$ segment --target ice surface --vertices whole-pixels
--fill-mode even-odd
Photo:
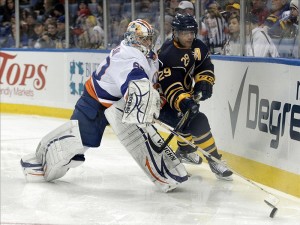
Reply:
[[[266,194],[235,175],[233,182],[217,180],[205,163],[199,166],[187,166],[187,169],[193,176],[173,192],[167,194],[159,192],[155,185],[151,183],[135,162],[122,146],[110,128],[107,129],[100,148],[87,150],[86,161],[82,166],[70,170],[65,177],[51,183],[26,183],[19,163],[21,156],[34,152],[40,138],[48,132],[65,122],[67,120],[33,116],[26,116],[6,114],[1,114],[1,224],[6,225],[18,224],[33,225],[73,225],[77,224],[106,225],[242,225],[300,225],[300,199],[271,189],[267,189],[280,199],[277,216],[273,219],[269,217],[271,208],[264,203]]]

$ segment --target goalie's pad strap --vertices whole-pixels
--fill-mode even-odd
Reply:
[[[160,110],[160,96],[158,92],[152,87],[152,83],[146,79],[140,80],[134,80],[130,81],[128,88],[126,104],[125,104],[123,117],[122,120],[123,123],[136,124],[144,124],[153,122],[153,117],[158,118]]]
[[[173,152],[168,146],[161,151],[159,151],[159,146],[164,142],[153,126],[148,126],[144,128],[141,128],[136,125],[122,123],[121,120],[125,103],[123,99],[121,99],[104,112],[106,117],[115,133],[130,154],[138,164],[151,180],[153,182],[162,190],[166,192],[176,188],[177,184],[188,180],[187,173],[185,169]]]
[[[71,162],[70,161],[75,155],[80,154],[84,154],[85,150],[82,144],[77,120],[70,120],[54,130],[45,136],[40,142],[38,147],[36,151],[36,155],[37,161],[42,163],[42,165],[44,172],[44,177],[46,181],[51,181],[57,179],[61,177],[66,173],[68,168],[63,167]]]

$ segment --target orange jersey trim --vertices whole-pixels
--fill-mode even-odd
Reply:
[[[102,104],[104,107],[108,108],[113,104],[109,103],[105,103],[100,101],[99,100],[94,89],[92,82],[92,77],[88,79],[85,84],[86,89],[89,95]]]

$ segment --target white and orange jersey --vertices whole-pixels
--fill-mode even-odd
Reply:
[[[128,87],[129,81],[133,80],[144,79],[148,79],[155,84],[157,80],[158,62],[159,61],[146,58],[143,53],[136,48],[124,45],[124,41],[122,41],[120,45],[111,51],[109,55],[98,67],[96,71],[94,71],[90,79],[86,82],[85,86],[89,94],[103,105],[108,107],[120,99],[124,96],[126,92]]]

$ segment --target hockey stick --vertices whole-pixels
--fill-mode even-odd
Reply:
[[[176,126],[173,130],[175,132],[177,132],[183,129],[188,121],[189,116],[190,112],[190,110],[188,110],[184,115]],[[160,149],[160,151],[166,147],[175,135],[175,134],[171,132],[170,134],[161,146]],[[197,94],[198,95],[193,97],[194,101],[198,104],[199,103],[201,98],[202,98],[202,92],[200,92]]]
[[[176,132],[177,132],[183,129],[185,126],[188,120],[190,112],[190,110],[188,110],[184,115],[176,126],[173,131]],[[162,145],[161,145],[159,150],[161,151],[162,150],[166,147],[175,135],[175,134],[171,132],[167,138]]]
[[[160,121],[156,119],[153,120],[163,128],[167,130],[173,134],[181,138],[184,142],[201,152],[202,154],[216,162],[224,166],[225,166],[235,174],[238,176],[251,184],[262,191],[268,194],[268,195],[264,200],[265,203],[272,208],[272,210],[269,216],[272,218],[274,217],[278,210],[279,209],[275,206],[279,203],[279,199],[275,197],[275,196],[265,189],[253,181],[245,177],[236,171],[226,165],[220,160],[216,158],[210,154],[194,144],[186,139],[175,131],[171,129],[166,125]]]

